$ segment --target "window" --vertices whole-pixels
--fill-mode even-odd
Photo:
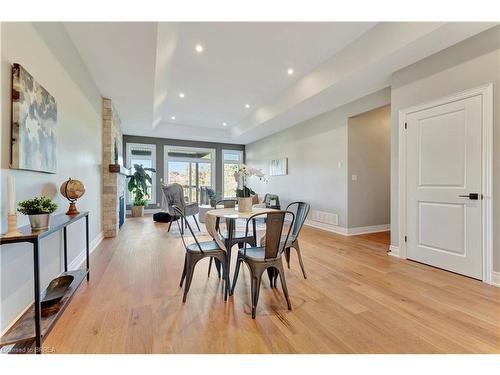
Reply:
[[[184,196],[188,203],[199,202],[200,194],[200,188],[205,187],[215,189],[215,150],[213,149],[173,146],[165,146],[165,174],[167,177],[167,183],[177,183],[183,186],[184,192]]]
[[[126,147],[127,157],[127,167],[131,169],[131,173],[135,173],[134,165],[137,164],[141,165],[145,168],[156,168],[156,146],[152,144],[145,144],[127,143]],[[152,177],[152,183],[147,182],[148,187],[147,192],[149,196],[149,203],[152,204],[156,203],[156,174],[150,171],[146,171]],[[127,198],[127,202],[130,204],[133,200],[132,193],[128,191]]]
[[[234,198],[236,195],[237,183],[234,178],[234,173],[238,170],[239,165],[243,163],[243,152],[235,150],[222,150],[223,162],[223,198]]]

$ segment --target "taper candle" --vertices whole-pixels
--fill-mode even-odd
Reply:
[[[14,177],[10,175],[8,177],[8,205],[9,209],[8,213],[11,214],[15,214],[15,204],[14,185]]]

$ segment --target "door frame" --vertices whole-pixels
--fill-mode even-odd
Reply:
[[[398,195],[399,211],[398,217],[399,229],[398,237],[399,243],[399,249],[392,246],[390,254],[407,260],[407,244],[404,239],[407,234],[407,186],[406,182],[407,172],[407,132],[405,126],[407,116],[412,113],[434,107],[480,95],[482,99],[482,193],[484,198],[481,202],[482,206],[482,244],[483,282],[493,285],[493,185],[493,84],[489,83],[472,89],[467,90],[432,101],[398,111],[399,157],[399,167]]]

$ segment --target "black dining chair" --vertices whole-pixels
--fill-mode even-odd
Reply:
[[[239,248],[242,248],[245,243],[250,244],[248,245],[256,247],[256,226],[254,221],[253,225],[253,232],[247,236],[244,231],[240,231],[234,230],[233,235],[230,242],[229,240],[229,234],[228,230],[222,231],[218,222],[216,226],[216,229],[225,240],[226,247],[232,247],[237,244]],[[224,208],[235,208],[237,203],[237,199],[222,199],[216,202],[216,207],[222,204]],[[210,259],[208,271],[208,276],[210,276],[211,269],[212,265],[212,259]],[[219,265],[216,265],[219,278],[221,277]]]
[[[293,228],[291,234],[286,242],[284,255],[287,263],[288,268],[290,268],[290,258],[291,248],[294,248],[297,253],[299,263],[305,280],[307,277],[302,258],[298,238],[299,234],[303,226],[308,214],[310,210],[310,206],[308,203],[299,201],[297,202],[293,202],[288,205],[286,209],[288,211],[295,211],[295,220]]]
[[[262,274],[267,270],[271,270],[279,275],[283,292],[287,302],[288,310],[292,309],[288,293],[282,261],[282,256],[295,219],[294,213],[289,211],[278,211],[274,212],[260,213],[253,215],[247,219],[245,232],[248,236],[249,223],[262,216],[266,216],[266,234],[263,246],[247,248],[246,242],[243,248],[239,250],[237,259],[232,288],[232,294],[234,292],[240,269],[241,263],[245,262],[249,269],[251,276],[252,317],[255,319],[260,289]],[[284,223],[287,216],[291,217],[290,227],[284,230]],[[286,233],[284,243],[282,240],[283,232]]]
[[[185,219],[183,211],[177,206],[172,206],[173,209],[177,216],[183,220],[176,220],[179,230],[186,251],[184,265],[180,283],[181,289],[185,279],[183,299],[183,303],[186,302],[187,295],[190,288],[196,264],[202,259],[209,257],[212,259],[217,259],[223,268],[224,280],[224,299],[226,302],[229,291],[229,276],[226,253],[217,243],[215,240],[202,242],[198,241],[188,221]],[[184,222],[192,236],[195,242],[187,245],[180,222]]]

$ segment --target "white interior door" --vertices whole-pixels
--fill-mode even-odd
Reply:
[[[481,96],[477,95],[464,99],[437,106],[427,108],[407,115],[407,258],[472,277],[482,279],[482,196],[481,178],[482,164],[481,155],[482,105]]]

